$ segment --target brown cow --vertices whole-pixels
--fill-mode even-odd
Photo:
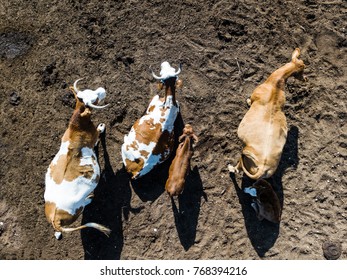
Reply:
[[[297,47],[292,54],[292,61],[281,67],[271,74],[268,79],[254,90],[248,103],[250,104],[250,108],[242,120],[238,128],[238,136],[244,144],[244,146],[241,157],[235,167],[230,165],[228,167],[230,172],[237,173],[242,170],[252,179],[268,178],[273,175],[278,166],[287,135],[287,124],[285,115],[283,111],[285,100],[284,86],[287,79],[294,74],[300,74],[296,77],[302,77],[304,66],[303,61],[298,59],[300,51]]]
[[[287,124],[285,115],[283,111],[285,100],[284,86],[287,79],[292,76],[305,79],[303,72],[305,66],[303,61],[299,59],[300,51],[297,47],[292,54],[292,60],[272,73],[265,82],[257,87],[253,92],[250,99],[246,100],[250,108],[242,120],[238,128],[238,137],[242,140],[244,147],[240,158],[236,166],[228,165],[229,172],[238,173],[242,170],[250,178],[254,180],[258,180],[252,188],[245,188],[244,191],[256,198],[256,203],[252,205],[256,211],[259,219],[265,218],[273,222],[279,222],[281,211],[278,198],[269,183],[260,179],[271,177],[275,172],[278,166],[286,140],[287,134]]]
[[[198,137],[194,133],[192,126],[188,124],[186,124],[183,130],[183,134],[178,138],[180,143],[176,151],[176,154],[170,166],[169,172],[169,176],[166,182],[165,188],[168,193],[170,197],[180,195],[183,191],[186,177],[190,170],[190,160],[194,152],[193,147],[193,143],[196,143],[198,141]]]

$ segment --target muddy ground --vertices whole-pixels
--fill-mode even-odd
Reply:
[[[340,242],[342,249],[341,259],[347,259],[347,173],[346,169],[347,147],[346,107],[347,77],[347,2],[342,0],[330,1],[301,0],[297,1],[257,0],[235,1],[82,1],[66,0],[37,1],[12,0],[0,2],[0,167],[0,259],[285,259],[324,259],[322,245],[325,240]],[[110,238],[93,229],[67,234],[58,242],[54,237],[54,232],[44,215],[44,177],[48,166],[56,153],[74,107],[74,99],[68,88],[77,78],[85,77],[80,86],[84,88],[106,87],[107,93],[106,102],[111,104],[108,109],[93,112],[94,123],[106,122],[106,134],[98,149],[103,175],[92,202],[75,225],[90,221],[98,222],[112,228]],[[236,162],[241,150],[241,143],[237,136],[237,127],[248,108],[246,101],[256,86],[264,81],[270,73],[290,60],[291,53],[296,47],[300,48],[308,81],[304,82],[291,78],[287,81],[285,110],[289,131],[279,168],[271,180],[283,207],[282,221],[278,225],[265,221],[258,221],[250,204],[252,199],[240,190],[252,182],[241,175],[229,176],[227,164]],[[177,67],[180,62],[184,66],[180,77],[185,85],[176,93],[181,109],[176,130],[184,123],[191,123],[199,137],[184,193],[174,206],[164,191],[170,160],[136,182],[131,182],[123,169],[120,150],[124,136],[143,113],[156,90],[156,83],[149,70],[150,65],[158,74],[160,63],[165,60]]]

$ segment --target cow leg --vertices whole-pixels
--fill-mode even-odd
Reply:
[[[97,130],[99,133],[100,134],[104,132],[105,131],[105,127],[106,127],[104,123],[100,123],[97,128]]]
[[[94,197],[94,192],[93,191],[85,198],[88,199],[93,199]]]
[[[104,123],[100,123],[97,128],[98,136],[97,140],[95,144],[95,148],[97,146],[100,139],[100,134],[104,133],[106,126]]]
[[[264,218],[262,214],[261,213],[260,208],[259,210],[259,206],[256,202],[252,202],[254,203],[251,203],[252,208],[255,210],[256,214],[257,217],[259,221],[262,221]]]
[[[237,164],[235,165],[237,166],[233,166],[230,164],[229,163],[228,168],[229,172],[234,173],[238,173],[242,170],[241,161],[239,160]]]

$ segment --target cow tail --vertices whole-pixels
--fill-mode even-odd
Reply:
[[[109,237],[111,230],[104,226],[96,223],[87,223],[85,224],[75,228],[67,228],[61,227],[61,231],[64,232],[71,232],[79,230],[86,228],[94,228],[100,231],[105,234],[105,235]]]
[[[264,174],[263,166],[259,166],[253,154],[249,153],[249,151],[243,151],[243,153],[240,160],[242,168],[245,174],[250,178],[254,180],[257,180],[261,178]]]

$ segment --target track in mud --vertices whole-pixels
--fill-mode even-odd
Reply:
[[[328,238],[342,242],[342,258],[346,260],[346,141],[347,137],[346,120],[346,37],[347,7],[344,1],[233,1],[169,1],[121,1],[104,3],[99,1],[29,1],[15,0],[0,4],[0,69],[1,73],[0,176],[0,259],[317,259],[324,259],[322,245]],[[106,122],[106,137],[99,147],[99,157],[103,175],[92,204],[86,208],[78,223],[91,220],[105,224],[113,230],[109,239],[92,229],[66,235],[59,243],[55,240],[52,229],[44,217],[44,174],[56,152],[73,110],[74,100],[68,88],[76,79],[85,77],[82,87],[104,86],[107,91],[106,102],[112,105],[106,110],[94,112],[94,122]],[[241,149],[236,130],[247,109],[246,101],[255,87],[277,68],[288,62],[294,47],[299,47],[306,66],[307,84],[291,78],[287,81],[285,110],[289,131],[281,162],[272,182],[283,206],[282,222],[278,225],[258,221],[250,204],[250,198],[239,190],[250,181],[242,176],[230,177],[226,164],[236,162]],[[176,94],[181,106],[181,123],[191,123],[200,139],[196,149],[185,191],[174,206],[164,191],[169,161],[132,185],[122,167],[120,148],[124,137],[135,120],[142,115],[157,88],[149,70],[150,66],[158,72],[160,64],[165,59],[176,67],[182,62],[183,70],[180,76],[185,86]]]

